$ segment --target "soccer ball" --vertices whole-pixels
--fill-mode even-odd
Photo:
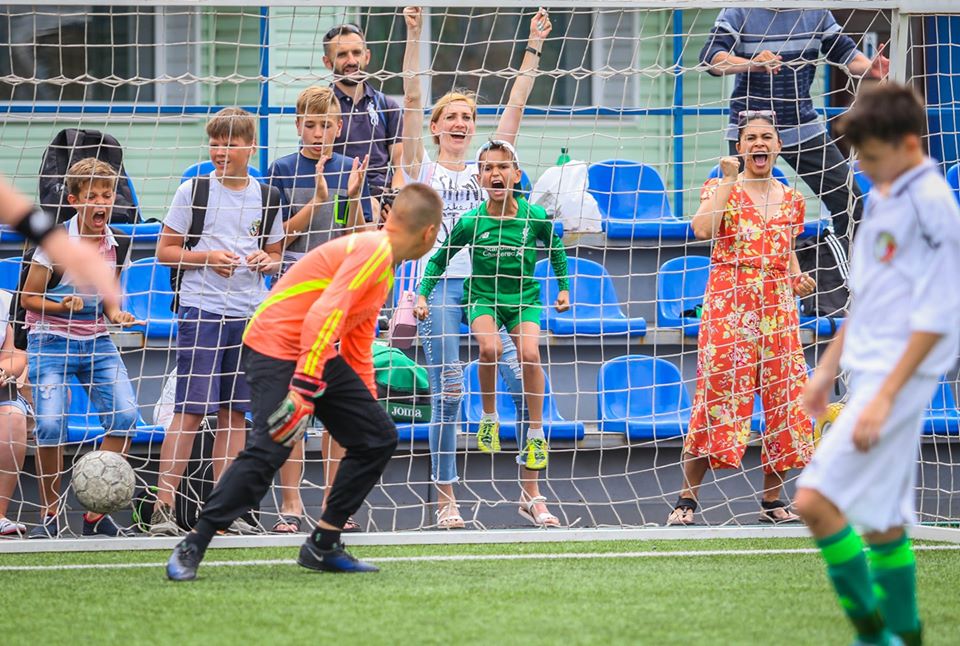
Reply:
[[[103,451],[92,451],[79,459],[73,466],[72,485],[77,498],[81,505],[90,512],[102,514],[112,513],[128,505],[132,498],[135,486],[134,471],[128,462],[118,453]]]
[[[836,402],[828,405],[826,411],[821,417],[817,419],[814,429],[814,444],[818,446],[822,438],[830,429],[839,416],[845,405],[840,402]]]

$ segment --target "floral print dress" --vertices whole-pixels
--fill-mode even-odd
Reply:
[[[801,194],[785,186],[782,204],[766,221],[738,182],[732,191],[714,241],[699,335],[698,378],[690,425],[683,449],[696,457],[709,457],[712,468],[739,468],[750,433],[755,394],[759,392],[766,418],[766,430],[763,437],[762,460],[764,472],[779,472],[806,465],[813,450],[811,420],[801,411],[801,395],[807,379],[807,369],[800,340],[798,312],[789,273],[793,239],[802,231],[805,207]],[[720,180],[710,179],[702,189],[701,200],[713,197]]]

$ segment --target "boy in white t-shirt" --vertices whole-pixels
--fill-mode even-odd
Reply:
[[[158,261],[183,271],[179,294],[177,350],[177,386],[175,415],[162,443],[157,498],[151,525],[151,535],[181,535],[173,513],[174,496],[191,452],[194,438],[205,415],[217,413],[217,429],[213,450],[213,476],[214,482],[243,447],[246,427],[245,415],[249,410],[249,392],[240,364],[243,333],[249,319],[268,292],[263,276],[279,272],[284,235],[280,216],[274,218],[266,231],[261,184],[248,175],[248,163],[255,149],[256,119],[240,108],[225,108],[206,124],[211,158],[216,169],[211,173],[202,232],[195,246],[185,248],[192,221],[195,181],[179,186],[167,215],[157,249]],[[246,532],[253,528],[239,520],[233,530]]]
[[[63,445],[66,441],[70,383],[74,377],[87,390],[106,430],[100,450],[124,453],[138,420],[138,404],[123,361],[108,332],[107,322],[123,326],[136,324],[134,317],[113,304],[105,304],[100,297],[78,284],[73,275],[54,265],[42,249],[37,249],[30,262],[20,299],[25,312],[29,374],[36,413],[37,472],[40,482],[42,522],[27,534],[30,539],[54,538],[59,535],[60,478],[63,471]],[[86,158],[71,165],[65,180],[68,200],[78,213],[65,224],[70,238],[96,247],[104,261],[122,268],[128,259],[118,256],[118,243],[109,227],[118,174],[110,165],[95,158]],[[82,535],[118,536],[126,533],[108,516],[89,512],[84,515]]]
[[[960,221],[960,212],[949,188],[933,162],[924,155],[922,140],[926,122],[924,105],[911,89],[890,82],[860,94],[838,125],[846,140],[857,149],[861,167],[874,183],[864,218],[854,237],[849,284],[853,295],[849,318],[824,355],[804,394],[804,406],[813,417],[823,415],[839,368],[849,373],[850,400],[798,481],[797,508],[820,547],[839,600],[858,635],[858,644],[921,644],[921,627],[917,605],[914,553],[903,527],[913,523],[919,437],[925,410],[936,390],[939,377],[955,363],[960,327]],[[869,545],[869,552],[850,524],[860,526]]]

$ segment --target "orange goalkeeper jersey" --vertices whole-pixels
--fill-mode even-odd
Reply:
[[[265,355],[279,359],[297,361],[297,371],[318,378],[322,376],[326,361],[336,355],[335,345],[339,341],[341,355],[376,395],[371,349],[376,330],[376,320],[393,285],[393,253],[387,234],[378,231],[352,234],[332,240],[312,250],[292,266],[273,288],[265,301],[257,308],[244,334],[244,344]]]

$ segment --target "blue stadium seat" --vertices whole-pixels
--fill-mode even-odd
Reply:
[[[154,221],[145,221],[138,224],[112,224],[111,226],[125,234],[131,236],[134,243],[157,243],[162,229],[162,222]]]
[[[429,423],[396,423],[398,434],[399,442],[401,446],[405,443],[416,442],[427,442],[429,438]]]
[[[629,336],[644,336],[648,325],[643,317],[629,318],[624,314],[615,290],[612,279],[604,267],[598,263],[583,258],[567,257],[568,273],[570,284],[570,297],[571,307],[565,312],[559,314],[553,306],[559,290],[558,283],[548,258],[538,261],[534,274],[541,282],[541,298],[543,305],[541,325],[555,335],[596,335],[625,334]]]
[[[953,190],[956,199],[960,204],[960,163],[955,163],[947,170],[946,177],[947,181]]]
[[[158,262],[156,258],[152,257],[135,261],[121,273],[121,285],[124,296],[124,308],[147,325],[128,328],[133,331],[142,331],[148,340],[171,342],[176,338],[177,330],[176,314],[171,310],[173,295],[170,285],[170,269]]]
[[[854,179],[864,198],[864,200],[874,184],[870,179],[860,168],[859,160],[855,159],[852,166]]]
[[[923,433],[927,435],[960,435],[960,416],[952,384],[941,378],[933,398],[924,415]]]
[[[775,166],[772,172],[773,176],[786,186],[790,186],[788,178],[780,168]],[[720,166],[716,164],[707,175],[707,180],[720,177],[721,173]]]
[[[692,405],[691,399],[677,367],[667,360],[643,355],[626,355],[610,360],[603,364],[598,375],[598,408],[601,431],[624,433],[629,440],[643,440],[673,438],[684,434],[689,424]]]
[[[664,183],[656,169],[651,166],[628,160],[608,160],[592,164],[588,170],[588,191],[595,197],[602,215],[602,226],[607,236],[614,239],[654,238],[659,239],[692,239],[692,233],[688,222],[679,220],[671,210]]]
[[[92,442],[101,438],[107,434],[101,423],[99,415],[91,403],[86,391],[74,377],[69,389],[70,399],[67,422],[68,424],[67,443]],[[158,447],[162,442],[165,433],[161,426],[146,424],[138,412],[137,432],[131,441],[136,444],[144,444],[153,443]]]
[[[699,318],[682,315],[694,310],[698,305],[702,305],[710,267],[710,259],[705,256],[686,256],[672,259],[666,262],[660,267],[657,278],[657,326],[665,328],[681,328],[685,336],[694,337],[698,335],[700,322]]]
[[[544,430],[547,440],[583,440],[585,429],[581,422],[565,420],[560,414],[551,388],[549,378],[545,375],[545,392],[543,416]],[[464,374],[465,395],[461,408],[461,419],[465,422],[468,433],[476,434],[483,411],[482,406],[478,374],[478,363],[474,361],[467,365]],[[515,443],[515,438],[517,419],[517,411],[512,397],[498,372],[496,389],[497,395],[496,400],[500,426],[501,441]]]
[[[845,320],[845,317],[820,317],[800,315],[799,320],[801,329],[812,329],[819,336],[832,336],[837,332]]]
[[[18,257],[6,258],[0,259],[0,289],[8,291],[12,293],[17,291],[19,284],[20,270],[22,261],[22,257]]]
[[[179,182],[182,183],[194,177],[201,175],[209,175],[215,168],[212,161],[206,160],[192,165],[185,169]],[[248,171],[251,177],[262,181],[263,177],[258,169],[252,166],[248,166]]]

